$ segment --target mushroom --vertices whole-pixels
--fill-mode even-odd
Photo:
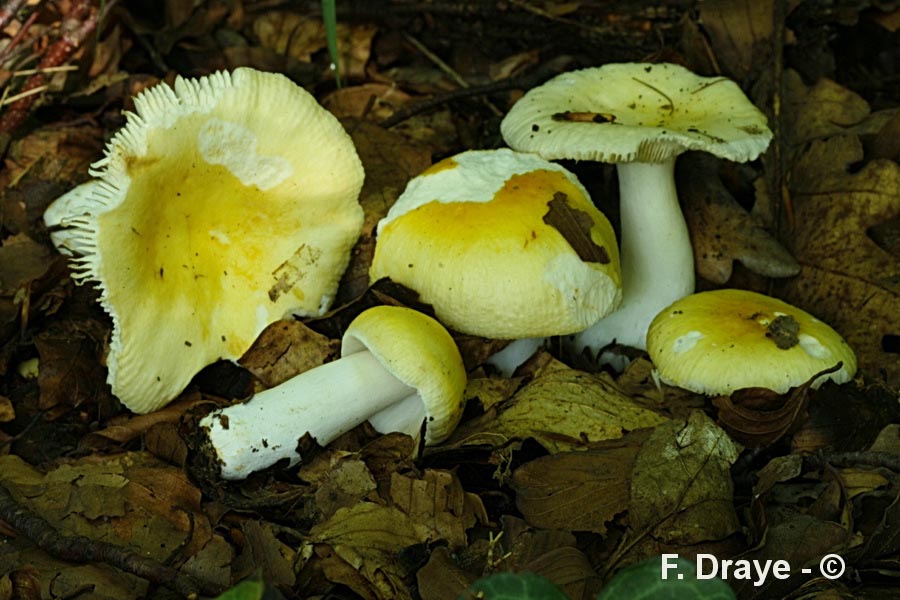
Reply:
[[[565,73],[526,93],[513,107],[501,123],[501,132],[506,142],[516,150],[533,152],[544,158],[590,160],[616,163],[620,189],[623,296],[621,308],[574,337],[577,353],[588,347],[595,353],[612,342],[644,349],[647,327],[655,315],[668,304],[694,291],[693,255],[688,232],[678,201],[673,175],[676,156],[686,150],[702,150],[733,161],[751,161],[764,151],[771,139],[765,116],[750,102],[735,83],[723,77],[703,78],[678,65],[633,63],[608,65]]]
[[[431,305],[440,321],[458,332],[498,339],[540,338],[577,332],[613,310],[622,298],[616,239],[607,218],[594,207],[586,190],[568,170],[533,155],[502,149],[464,152],[437,163],[411,181],[378,226],[376,247],[369,279],[373,281],[386,277],[417,292],[422,301]]]
[[[109,142],[104,157],[92,166],[93,179],[57,199],[44,214],[52,239],[62,252],[78,255],[73,261],[76,282],[89,282],[100,288],[100,302],[114,322],[108,357],[108,380],[115,395],[133,412],[148,413],[173,400],[200,369],[218,359],[238,359],[268,324],[287,315],[321,315],[329,306],[362,226],[363,213],[357,199],[363,181],[363,169],[352,142],[337,120],[306,92],[282,75],[241,68],[232,73],[220,72],[196,80],[176,78],[174,89],[162,82],[135,97],[135,113],[126,113],[127,124]]]
[[[840,370],[816,378],[811,387],[816,388],[828,379],[844,384],[855,375],[857,364],[855,354],[842,337],[829,326],[802,310],[777,299],[753,292],[735,289],[723,289],[690,295],[671,304],[652,321],[647,336],[648,352],[660,377],[664,382],[695,392],[710,395],[729,394],[738,389],[753,387],[768,388],[780,394],[804,383],[818,373],[841,364]]]
[[[212,412],[199,422],[207,438],[207,448],[224,479],[240,479],[284,459],[293,465],[302,458],[297,451],[298,440],[307,433],[323,446],[367,419],[381,433],[397,431],[416,436],[425,424],[424,443],[428,445],[442,442],[453,430],[461,417],[466,376],[461,356],[450,334],[434,319],[406,307],[378,306],[361,313],[349,326],[342,339],[341,358],[296,376],[281,384],[257,394],[249,401]]]

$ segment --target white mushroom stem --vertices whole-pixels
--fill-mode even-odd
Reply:
[[[674,179],[675,156],[662,163],[618,163],[617,168],[620,190],[621,238],[621,258],[623,289],[623,301],[620,308],[575,337],[575,349],[579,352],[588,347],[595,353],[612,342],[646,350],[646,334],[650,323],[657,314],[673,302],[692,293],[695,287],[693,253],[688,229],[679,204]]]
[[[486,362],[494,366],[505,377],[511,377],[517,368],[526,362],[545,343],[545,338],[541,337],[539,338],[526,338],[514,340],[501,350],[491,355]]]
[[[371,352],[363,350],[305,372],[277,386],[259,393],[246,403],[233,405],[210,413],[200,423],[219,462],[221,477],[225,479],[242,479],[285,458],[293,465],[302,458],[296,451],[299,439],[308,432],[322,447],[359,424],[378,414],[376,429],[383,433],[389,431],[418,432],[424,418],[424,407],[415,389],[403,383],[384,368]]]

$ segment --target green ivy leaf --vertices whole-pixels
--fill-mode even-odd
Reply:
[[[662,578],[662,556],[651,558],[620,570],[598,596],[596,600],[634,600],[649,599],[684,600],[735,600],[736,596],[729,586],[719,578],[697,580],[694,562],[679,558],[669,561],[670,567],[673,563],[677,568],[668,568],[666,580]]]
[[[522,573],[499,573],[482,578],[474,582],[468,590],[459,596],[456,600],[471,600],[475,598],[487,600],[569,600],[560,588],[544,577],[528,572]]]

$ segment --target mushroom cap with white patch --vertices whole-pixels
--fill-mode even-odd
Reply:
[[[439,320],[461,333],[501,339],[560,335],[579,331],[612,311],[621,300],[621,282],[616,237],[606,217],[594,207],[586,190],[569,171],[534,155],[503,149],[465,152],[441,161],[413,179],[378,226],[378,236],[370,277],[372,281],[386,277],[419,293],[421,301],[432,305]],[[556,218],[570,220],[569,238],[563,233]],[[574,248],[569,239],[578,237],[585,259]]]
[[[563,73],[529,91],[514,105],[501,123],[501,132],[506,143],[516,150],[534,152],[547,159],[570,159],[609,162],[662,162],[687,150],[702,150],[723,158],[740,162],[754,159],[766,149],[772,137],[764,114],[751,103],[736,83],[724,77],[701,77],[678,65],[663,63],[618,63]]]
[[[127,124],[108,143],[104,157],[91,167],[94,180],[60,198],[47,212],[47,224],[68,227],[55,236],[81,257],[74,259],[75,278],[95,284],[101,291],[101,303],[114,322],[107,363],[112,391],[129,409],[144,414],[170,402],[199,370],[217,359],[238,359],[268,324],[289,314],[320,315],[329,307],[362,225],[363,213],[358,201],[364,173],[352,142],[335,117],[320,107],[311,95],[282,75],[241,68],[232,73],[220,72],[198,79],[176,78],[174,89],[162,82],[135,97],[135,112],[126,114]]]
[[[729,394],[738,389],[760,387],[783,393],[806,382],[817,373],[843,363],[839,370],[817,378],[812,387],[817,387],[829,379],[841,384],[849,381],[856,372],[857,362],[853,351],[841,336],[829,326],[802,310],[777,299],[745,290],[723,289],[694,294],[676,301],[660,313],[651,323],[647,337],[648,352],[662,380],[677,387],[708,395]]]
[[[458,349],[452,337],[442,325],[432,318],[409,308],[390,306],[376,306],[362,313],[349,325],[342,339],[341,356],[344,357],[367,349],[391,375],[415,390],[424,407],[426,446],[440,443],[452,433],[462,416],[467,379],[464,365]]]

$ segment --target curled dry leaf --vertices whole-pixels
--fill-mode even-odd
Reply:
[[[685,217],[691,233],[697,273],[705,279],[717,284],[725,284],[731,277],[734,261],[739,261],[751,271],[769,277],[789,277],[799,273],[800,266],[781,244],[755,221],[733,198],[717,174],[718,162],[715,158],[705,153],[688,153],[678,162],[677,183]]]
[[[730,396],[718,396],[712,401],[718,409],[718,422],[734,439],[745,446],[757,448],[772,444],[802,422],[806,418],[805,410],[812,382],[822,375],[836,371],[840,368],[835,366],[811,377],[806,383],[791,390],[788,394],[782,395],[764,388],[748,388],[736,391]]]
[[[238,362],[255,376],[268,388],[274,387],[299,374],[322,365],[337,356],[341,343],[313,331],[298,321],[285,319],[271,323],[260,335]]]

